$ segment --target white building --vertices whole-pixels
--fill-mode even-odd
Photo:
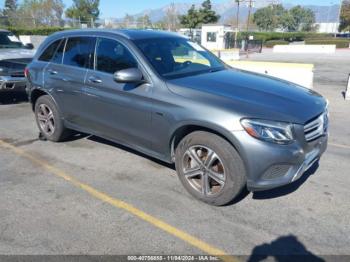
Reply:
[[[233,32],[232,27],[228,25],[203,25],[202,27],[201,40],[201,44],[206,48],[210,50],[221,50],[225,49],[225,34],[229,32]]]
[[[334,33],[334,34],[339,32],[338,29],[340,24],[337,22],[332,22],[328,23],[317,23],[314,25],[318,27],[318,33]]]

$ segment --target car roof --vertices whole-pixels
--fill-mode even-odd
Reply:
[[[176,33],[164,31],[150,30],[127,29],[79,29],[75,30],[64,30],[54,34],[68,37],[71,36],[82,34],[94,35],[105,34],[105,33],[117,35],[131,40],[149,39],[160,38],[178,38],[185,37],[181,35]]]

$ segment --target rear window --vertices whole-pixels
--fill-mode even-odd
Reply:
[[[95,38],[91,37],[76,37],[72,38],[69,38],[66,45],[65,52],[63,60],[63,64],[73,66],[85,68],[91,68],[92,66],[93,57],[95,45]]]
[[[58,40],[49,45],[41,55],[38,60],[41,61],[47,62],[51,61],[52,58],[56,51],[62,40],[60,40],[62,39]]]

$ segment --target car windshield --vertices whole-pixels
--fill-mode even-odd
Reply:
[[[0,48],[22,48],[24,47],[23,44],[13,33],[9,32],[0,32]]]
[[[225,69],[225,65],[217,58],[212,54],[196,43],[188,40],[189,39],[177,37],[179,38],[164,38],[136,40],[135,43],[155,69],[161,76],[167,79],[172,79],[204,73],[222,70]]]

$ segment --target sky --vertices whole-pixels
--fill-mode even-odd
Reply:
[[[100,0],[100,7],[101,13],[100,18],[117,17],[123,17],[126,13],[130,14],[134,14],[139,13],[146,9],[152,9],[162,7],[172,2],[177,2],[182,3],[187,2],[200,3],[204,0],[191,0],[193,1],[185,0]],[[325,5],[336,4],[340,3],[340,0],[285,0],[281,2],[308,5]],[[63,0],[66,7],[71,6],[73,0]],[[221,2],[226,2],[229,0],[212,0],[212,2],[220,3]],[[4,7],[4,0],[0,0],[0,7]]]

